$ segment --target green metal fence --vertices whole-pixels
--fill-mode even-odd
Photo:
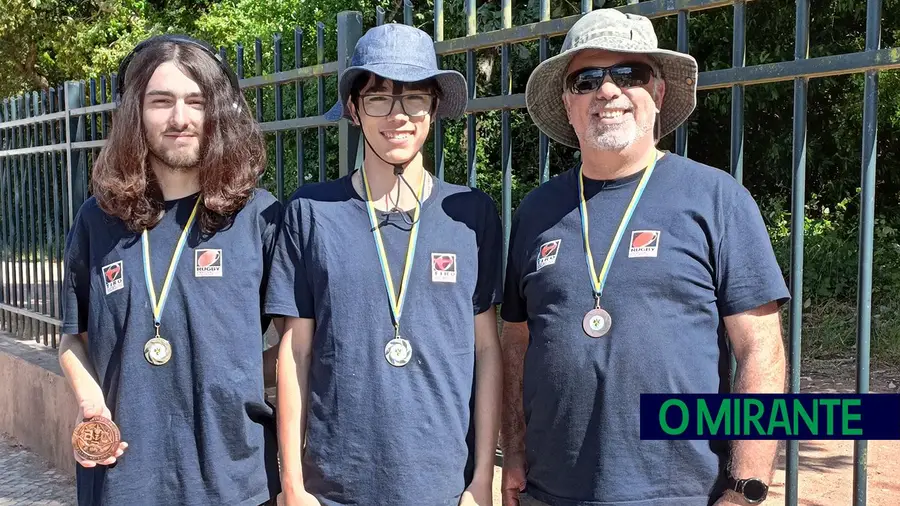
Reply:
[[[88,195],[90,167],[109,133],[108,113],[115,108],[108,98],[115,95],[116,77],[67,82],[63,86],[3,100],[0,112],[0,329],[56,347],[60,323],[59,292],[63,281],[61,263],[66,233],[78,208]],[[865,51],[813,58],[808,58],[810,0],[797,0],[794,60],[745,67],[746,4],[751,0],[630,0],[621,10],[654,18],[677,16],[677,50],[688,53],[689,13],[718,8],[733,9],[732,68],[700,73],[698,85],[700,92],[731,87],[731,175],[742,182],[744,163],[744,87],[780,81],[794,81],[793,137],[792,230],[803,231],[805,196],[807,90],[809,80],[827,76],[865,73],[861,178],[857,320],[857,392],[868,392],[869,384],[878,72],[900,68],[900,48],[880,48],[882,0],[867,0]],[[315,64],[307,65],[301,51],[304,32],[294,30],[294,68],[284,70],[280,35],[274,36],[274,73],[262,73],[262,42],[257,38],[254,47],[254,76],[245,76],[243,46],[237,45],[235,65],[241,85],[256,106],[256,115],[268,137],[274,137],[275,194],[281,200],[291,193],[285,182],[285,137],[294,136],[296,161],[293,165],[299,185],[314,168],[320,181],[329,178],[331,159],[337,158],[337,175],[345,175],[357,165],[361,151],[358,129],[344,120],[331,124],[322,116],[332,102],[326,102],[325,83],[346,67],[353,48],[364,29],[360,12],[343,12],[338,17],[336,61],[325,62],[326,38],[323,24],[317,25]],[[501,0],[502,29],[477,34],[476,0],[464,0],[466,36],[444,40],[444,2],[434,0],[434,36],[439,57],[465,53],[470,100],[466,117],[466,184],[476,186],[476,126],[480,112],[501,111],[502,217],[507,240],[512,212],[511,111],[525,108],[524,94],[511,94],[510,46],[521,42],[538,41],[541,61],[549,56],[548,41],[564,35],[580,16],[551,19],[549,0],[540,0],[537,22],[513,27],[511,0]],[[790,270],[789,344],[790,392],[799,392],[800,382],[803,253],[804,234],[793,234]],[[499,46],[501,57],[501,94],[476,98],[476,51]],[[856,441],[854,449],[853,505],[866,504],[867,441]],[[798,504],[798,442],[787,443],[786,504]],[[435,175],[445,176],[444,124],[436,122],[433,144]],[[539,183],[549,179],[549,138],[538,133]],[[304,87],[316,85],[316,115],[304,116]],[[687,156],[689,138],[684,125],[674,135],[675,152]],[[264,90],[273,89],[275,120],[264,122]],[[294,118],[284,118],[283,90],[294,86]],[[319,158],[313,168],[307,163],[306,146],[314,134]],[[403,23],[413,24],[412,2],[404,0]],[[592,0],[581,0],[582,14],[592,9]],[[377,8],[376,23],[384,23],[384,10]]]

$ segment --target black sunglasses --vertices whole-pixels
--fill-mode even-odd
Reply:
[[[637,62],[618,64],[607,67],[591,67],[583,69],[568,75],[566,79],[566,89],[574,94],[584,94],[594,92],[601,87],[606,76],[609,75],[613,83],[620,88],[627,88],[647,85],[655,74],[653,67],[644,63]]]

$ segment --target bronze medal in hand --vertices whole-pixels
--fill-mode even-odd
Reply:
[[[78,424],[73,432],[72,443],[76,454],[80,459],[97,462],[101,462],[115,455],[120,444],[120,432],[115,423],[105,417],[95,416]]]

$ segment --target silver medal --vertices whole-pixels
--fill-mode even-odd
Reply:
[[[408,340],[396,337],[386,344],[384,351],[385,358],[389,364],[395,367],[403,367],[410,361],[412,354],[412,347]]]
[[[611,325],[611,318],[608,312],[601,308],[597,307],[586,314],[583,320],[583,329],[588,336],[596,338],[604,336],[610,329]]]
[[[172,351],[170,343],[161,337],[157,336],[147,342],[144,348],[144,355],[146,360],[151,364],[159,366],[165,364],[170,360]]]

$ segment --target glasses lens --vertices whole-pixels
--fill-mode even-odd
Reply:
[[[391,96],[383,95],[371,95],[363,97],[363,104],[367,115],[375,117],[387,116],[390,112],[393,104],[393,100]]]
[[[630,63],[632,64],[618,65],[610,69],[611,77],[614,83],[620,87],[633,87],[642,86],[648,84],[653,74],[651,67],[645,64],[639,63]]]
[[[567,80],[568,89],[575,94],[583,94],[592,92],[598,89],[602,84],[605,74],[605,69],[587,69],[582,71],[571,74]]]
[[[433,98],[431,95],[406,95],[402,97],[402,102],[404,110],[408,116],[415,117],[424,116],[430,112]]]

